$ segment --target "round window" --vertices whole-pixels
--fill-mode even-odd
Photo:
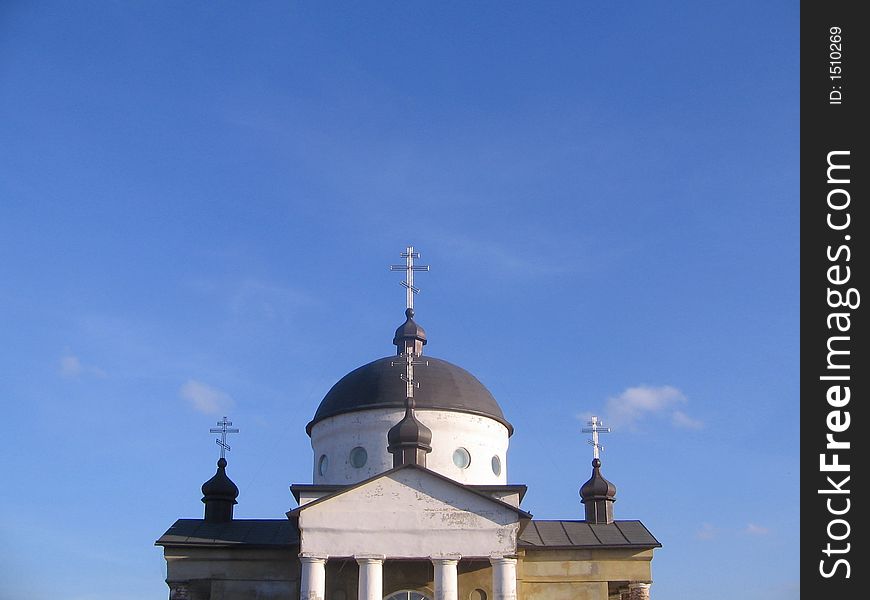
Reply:
[[[500,458],[496,455],[494,455],[491,460],[491,465],[493,473],[498,477],[501,473],[501,468],[502,470],[501,462]]]
[[[469,452],[464,448],[457,448],[453,454],[453,461],[456,466],[462,469],[468,468],[471,462],[471,458]]]
[[[357,468],[361,468],[366,464],[367,460],[367,451],[362,447],[359,446],[352,449],[350,453],[350,463],[352,467]]]
[[[318,464],[318,471],[321,476],[325,475],[328,469],[329,463],[328,457],[325,454],[320,457]]]

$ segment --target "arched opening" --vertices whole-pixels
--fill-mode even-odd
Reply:
[[[416,591],[410,590],[403,590],[401,591],[395,592],[387,596],[386,596],[384,600],[433,600],[422,593]]]

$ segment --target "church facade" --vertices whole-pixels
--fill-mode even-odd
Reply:
[[[233,510],[239,490],[226,474],[227,461],[221,456],[215,476],[203,485],[204,519],[179,519],[155,542],[165,553],[170,600],[349,600],[647,600],[650,596],[652,552],[661,545],[639,520],[614,520],[615,486],[603,477],[596,451],[590,479],[580,489],[586,519],[536,520],[521,503],[527,487],[507,482],[507,451],[513,428],[490,392],[469,372],[444,360],[423,356],[426,334],[413,317],[413,259],[418,256],[410,246],[406,251],[408,300],[405,322],[394,332],[395,355],[375,360],[347,374],[329,390],[305,430],[311,438],[313,481],[290,486],[297,506],[278,519],[233,519]]]

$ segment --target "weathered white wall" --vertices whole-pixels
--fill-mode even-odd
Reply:
[[[316,504],[312,504],[300,510],[301,552],[339,557],[366,554],[381,554],[389,558],[414,558],[458,554],[466,558],[515,553],[519,522],[517,512],[419,469],[403,469]]]
[[[319,421],[311,430],[311,444],[314,452],[313,465],[313,484],[351,484],[359,482],[392,468],[392,455],[387,452],[387,432],[404,416],[404,411],[397,409],[373,409],[342,414]],[[507,480],[507,453],[509,441],[508,430],[502,423],[487,417],[458,412],[418,409],[415,413],[418,419],[432,430],[432,452],[427,455],[427,468],[464,484],[505,484]],[[349,458],[350,452],[356,445],[365,448],[368,454],[368,461],[363,468],[352,468]],[[453,452],[460,447],[466,448],[471,456],[469,468],[461,469],[453,463]],[[329,467],[325,475],[321,476],[317,469],[320,458],[324,454],[328,457]],[[494,475],[490,462],[495,454],[501,459],[501,474]]]

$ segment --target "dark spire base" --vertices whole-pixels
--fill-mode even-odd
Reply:
[[[426,467],[426,455],[431,451],[431,447],[422,447],[414,445],[412,446],[388,446],[388,450],[393,456],[393,468],[408,464],[414,464],[419,466]]]
[[[613,506],[614,499],[600,499],[598,500],[583,500],[585,507],[585,522],[593,524],[610,524],[614,523]]]

